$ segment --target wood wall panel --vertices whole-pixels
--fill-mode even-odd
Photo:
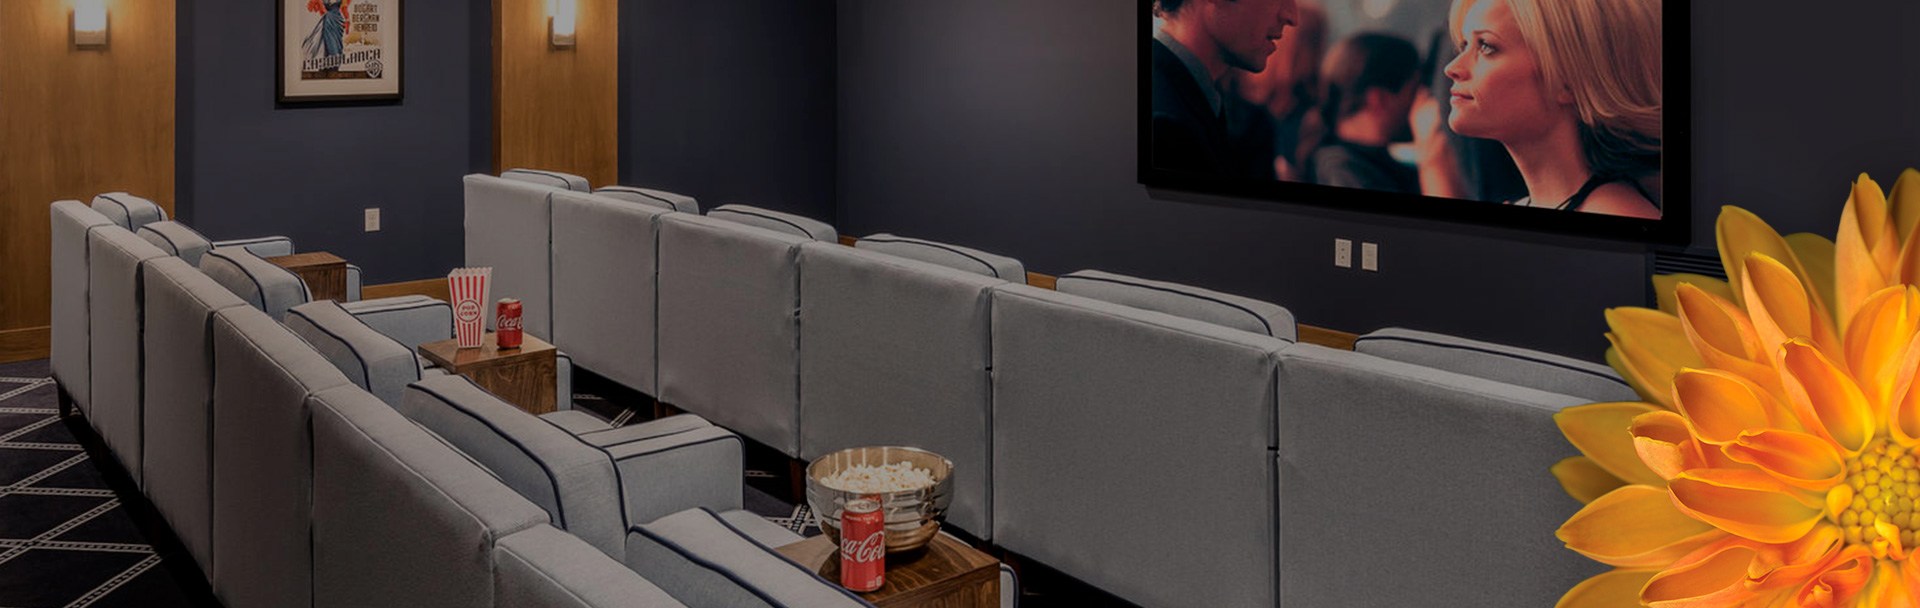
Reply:
[[[525,167],[574,173],[587,178],[596,186],[618,183],[618,4],[616,0],[578,0],[577,46],[563,49],[550,46],[545,0],[494,0],[494,173],[508,168]]]
[[[174,196],[175,80],[175,0],[108,0],[110,45],[103,49],[80,49],[71,45],[70,0],[7,0],[0,12],[0,236],[0,332],[41,327],[49,325],[49,203],[63,199],[89,200],[97,193],[123,190],[153,199],[172,212]]]

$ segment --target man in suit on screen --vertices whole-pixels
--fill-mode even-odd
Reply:
[[[1152,161],[1155,167],[1206,175],[1231,176],[1242,163],[1233,160],[1223,110],[1224,97],[1220,84],[1232,68],[1257,73],[1266,68],[1267,60],[1287,28],[1296,25],[1299,17],[1297,0],[1157,0],[1155,13],[1165,24],[1155,31],[1152,47]]]

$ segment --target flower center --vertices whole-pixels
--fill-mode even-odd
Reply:
[[[1848,462],[1847,486],[1853,490],[1851,501],[1835,520],[1842,528],[1848,543],[1858,545],[1872,542],[1883,535],[1874,527],[1877,522],[1890,522],[1897,529],[1901,547],[1910,549],[1915,546],[1915,530],[1920,528],[1920,514],[1915,513],[1915,504],[1920,501],[1920,466],[1916,466],[1916,454],[1881,437],[1875,440],[1857,457]]]

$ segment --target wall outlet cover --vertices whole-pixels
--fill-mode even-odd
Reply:
[[[1334,263],[1336,267],[1345,268],[1351,268],[1353,264],[1352,258],[1353,252],[1353,243],[1350,239],[1337,238],[1335,241],[1335,248]]]

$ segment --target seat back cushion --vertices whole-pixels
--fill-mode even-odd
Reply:
[[[311,295],[305,282],[288,270],[265,260],[242,248],[221,248],[204,254],[199,264],[200,270],[253,306],[277,320],[284,318],[287,310],[312,300]]]
[[[516,606],[497,602],[493,552],[503,538],[545,523],[547,515],[439,440],[358,387],[345,386],[313,395],[313,605],[317,608],[376,606]]]
[[[1275,566],[1272,501],[1275,396],[1274,376],[1278,353],[1289,345],[1286,341],[1173,316],[1022,285],[996,287],[993,302],[993,521],[995,542],[1141,605],[1271,606]],[[1204,495],[1206,517],[1168,517],[1164,515],[1189,510]]]
[[[611,457],[604,451],[587,444],[557,426],[506,403],[461,376],[437,376],[410,385],[397,409],[405,416],[436,434],[497,476],[505,484],[550,514],[554,525],[572,533],[614,557],[620,557],[626,524],[621,481]]]
[[[988,538],[989,493],[991,288],[1005,282],[968,272],[833,244],[809,243],[800,251],[802,315],[800,325],[802,459],[812,459],[839,449],[870,445],[909,445],[947,456],[955,464],[954,493],[946,521],[981,538]]]
[[[502,172],[501,177],[505,179],[539,184],[559,189],[580,192],[591,192],[591,188],[587,179],[581,176],[561,172],[521,168],[515,168]]]
[[[91,203],[92,208],[122,228],[133,231],[149,223],[169,220],[165,209],[151,200],[123,192],[113,192],[96,196]]]
[[[1401,328],[1387,328],[1359,337],[1355,344],[1355,351],[1379,357],[1541,390],[1581,397],[1593,402],[1638,401],[1639,397],[1617,373],[1607,366],[1532,350]]]
[[[658,295],[659,398],[791,455],[798,455],[798,251],[805,238],[690,214],[665,214],[660,223]]]
[[[138,229],[137,234],[167,253],[181,258],[191,265],[197,265],[201,256],[213,247],[210,241],[186,225],[175,221],[150,222]]]
[[[416,347],[426,343],[454,338],[452,307],[447,302],[424,295],[412,295],[350,302],[341,306],[369,327],[407,346]]]
[[[353,383],[389,404],[399,404],[406,385],[421,379],[421,364],[413,350],[390,337],[373,329],[331,300],[322,300],[295,307],[289,311],[284,323],[295,334],[311,345]]]
[[[553,330],[554,343],[565,345],[575,364],[648,395],[657,394],[655,360],[655,311],[657,218],[668,211],[610,200],[597,195],[563,193],[553,196]]]
[[[573,536],[547,525],[537,525],[501,539],[494,547],[493,559],[497,575],[495,580],[497,605],[533,608],[667,608],[685,605],[621,563]]]
[[[150,260],[167,257],[165,253],[125,229],[109,226],[93,230],[90,234],[89,306],[91,331],[90,372],[97,381],[92,388],[92,402],[83,410],[89,422],[137,483],[140,479],[142,393],[141,388],[141,268]]]
[[[634,528],[627,538],[628,566],[690,607],[746,606],[793,607],[871,606],[851,592],[788,560],[753,539],[710,510],[692,508]]]
[[[679,212],[699,214],[700,210],[697,200],[693,197],[662,190],[617,185],[600,188],[594,191],[596,195],[649,205]]]
[[[214,374],[213,397],[213,569],[209,574],[215,592],[227,606],[305,606],[311,601],[311,441],[307,398],[314,392],[350,384],[340,372],[307,344],[264,313],[249,306],[226,308],[213,313]]]
[[[180,259],[162,258],[148,262],[143,273],[144,307],[144,414],[142,418],[144,491],[203,571],[211,571],[211,418],[214,368],[209,320],[215,311],[247,306],[236,296]]]
[[[886,254],[918,260],[1022,284],[1026,283],[1026,274],[1023,264],[1015,259],[968,248],[920,239],[907,238],[883,233],[868,236],[855,243],[855,247]]]
[[[470,175],[465,178],[465,265],[472,267],[491,267],[490,290],[493,298],[519,298],[523,305],[523,330],[551,342],[551,197],[557,190],[524,182],[483,175]],[[494,315],[485,314],[488,329],[493,329]]]
[[[730,204],[717,207],[707,213],[707,217],[744,224],[823,242],[838,242],[838,233],[830,224],[802,216],[738,204]]]
[[[1606,567],[1567,549],[1555,531],[1581,507],[1547,473],[1555,464],[1578,453],[1560,433],[1552,416],[1582,399],[1356,353],[1300,344],[1282,353],[1279,374],[1280,408],[1279,447],[1280,605],[1449,606],[1552,606],[1568,589]]]
[[[50,287],[51,311],[50,368],[63,391],[85,412],[91,402],[90,369],[91,335],[89,321],[90,231],[100,227],[114,225],[112,221],[78,201],[67,200],[54,203],[50,206],[51,279]]]
[[[1297,340],[1297,327],[1293,315],[1286,308],[1267,302],[1174,283],[1149,280],[1092,270],[1083,270],[1058,277],[1056,287],[1059,291],[1138,308],[1155,311],[1292,341]]]

